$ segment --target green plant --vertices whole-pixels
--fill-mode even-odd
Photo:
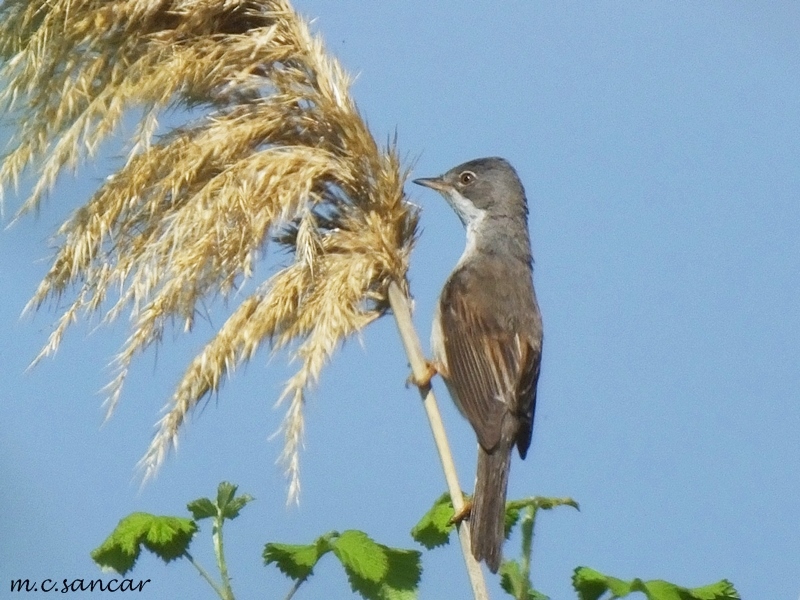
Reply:
[[[93,560],[102,567],[112,569],[123,575],[133,568],[143,548],[160,558],[166,563],[182,558],[190,562],[222,600],[235,600],[224,550],[223,528],[226,521],[237,518],[244,507],[254,499],[247,494],[236,496],[237,486],[227,482],[219,483],[216,499],[202,498],[190,502],[187,507],[193,518],[135,513],[123,518],[105,541],[91,553]],[[319,560],[329,552],[336,557],[346,573],[352,589],[368,600],[397,600],[414,598],[421,574],[420,552],[390,547],[376,542],[363,532],[355,530],[347,530],[342,532],[332,531],[305,545],[267,543],[263,553],[265,565],[273,564],[294,582],[286,598],[291,598],[302,584],[308,580]],[[212,539],[219,580],[215,579],[189,552],[189,547],[199,528],[199,520],[212,519]]]
[[[235,600],[224,552],[223,528],[225,522],[236,518],[253,497],[246,494],[237,496],[237,486],[223,481],[219,484],[216,499],[200,498],[186,505],[193,518],[134,513],[121,520],[113,532],[91,555],[97,564],[124,574],[133,569],[143,547],[167,563],[180,558],[188,560],[223,600]],[[327,532],[308,544],[266,543],[263,553],[265,565],[273,565],[294,581],[285,599],[291,599],[301,586],[309,581],[318,562],[328,554],[333,555],[344,570],[353,592],[368,600],[411,600],[416,598],[422,572],[422,552],[391,547],[375,542],[365,531],[351,530]],[[664,581],[620,580],[586,567],[577,567],[573,577],[573,586],[580,600],[613,600],[640,591],[649,600],[741,600],[732,584],[725,580],[706,586],[689,589]],[[547,596],[534,588],[531,582],[531,560],[534,529],[538,511],[569,505],[578,510],[578,504],[571,498],[532,497],[508,502],[506,512],[506,532],[507,538],[518,524],[521,531],[521,552],[518,559],[504,560],[500,572],[501,586],[514,600],[549,600]],[[413,539],[429,550],[448,544],[455,527],[452,521],[455,510],[448,493],[443,494],[411,530]],[[199,529],[198,521],[212,519],[212,539],[220,580],[216,580],[189,554],[189,546]]]

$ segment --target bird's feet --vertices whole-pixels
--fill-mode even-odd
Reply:
[[[462,508],[454,514],[451,518],[448,523],[452,525],[458,525],[464,520],[469,518],[472,509],[473,503],[471,499],[466,501]]]
[[[412,384],[419,388],[428,388],[432,379],[439,371],[439,369],[435,362],[426,361],[426,370],[422,377],[416,377],[413,372],[408,377],[406,380],[406,387]]]

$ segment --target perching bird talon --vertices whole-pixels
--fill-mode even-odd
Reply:
[[[426,361],[426,370],[421,378],[416,378],[413,372],[410,374],[406,380],[406,388],[410,385],[414,385],[419,388],[424,388],[429,387],[432,379],[439,371],[435,363]]]
[[[463,520],[468,519],[472,510],[473,504],[472,500],[467,500],[462,508],[453,515],[447,523],[451,525],[456,525],[460,524]]]

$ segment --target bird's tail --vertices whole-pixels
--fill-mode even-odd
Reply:
[[[510,451],[498,446],[490,455],[479,446],[478,453],[476,484],[470,516],[471,549],[476,561],[484,560],[492,573],[497,573],[502,557],[502,547],[505,537],[505,506],[511,455]]]

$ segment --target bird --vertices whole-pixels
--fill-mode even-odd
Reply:
[[[515,445],[521,458],[525,459],[530,446],[542,352],[543,334],[542,320],[533,285],[533,260],[528,229],[528,207],[524,188],[516,171],[507,160],[496,156],[472,160],[454,167],[439,177],[414,179],[414,183],[434,190],[441,194],[457,214],[466,230],[466,244],[462,255],[443,287],[434,315],[431,337],[432,360],[429,375],[440,373],[455,404],[474,429],[478,442],[477,472],[474,492],[468,515],[471,537],[471,552],[477,561],[484,561],[493,574],[499,570],[505,536],[505,506],[512,451]]]

